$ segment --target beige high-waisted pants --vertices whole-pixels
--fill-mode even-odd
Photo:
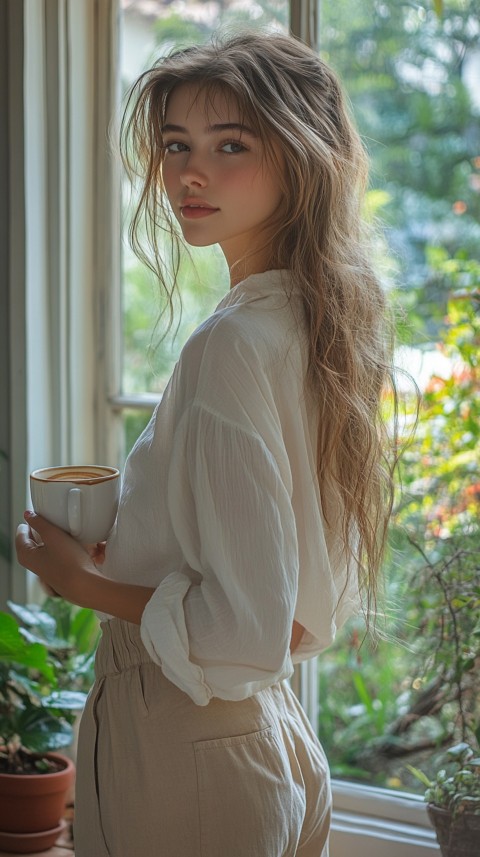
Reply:
[[[163,676],[161,668],[152,662],[142,644],[138,627],[115,619],[102,625],[103,633],[96,660],[96,678],[81,723],[77,763],[75,839],[75,857],[295,857],[327,857],[331,802],[328,766],[322,749],[287,682],[279,683],[241,702],[212,699],[206,707],[199,706]]]

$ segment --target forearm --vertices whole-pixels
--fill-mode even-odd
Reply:
[[[120,583],[98,575],[92,575],[95,579],[90,594],[87,589],[85,596],[91,603],[84,603],[80,606],[92,607],[97,610],[134,624],[140,625],[143,612],[155,589],[138,585]],[[298,646],[304,633],[304,627],[295,621],[293,623],[290,650],[292,654]]]
[[[92,560],[83,547],[70,536],[44,519],[29,512],[27,516],[29,523],[20,525],[17,530],[16,545],[19,562],[34,573],[38,575],[43,584],[64,598],[79,606],[89,608],[135,624],[140,625],[145,606],[155,592],[155,588],[132,584],[118,582],[103,576],[95,567]],[[290,646],[292,652],[296,649],[305,630],[297,622],[293,622]],[[40,542],[32,537],[32,529],[39,534]]]
[[[88,607],[134,624],[140,625],[144,608],[154,592],[154,588],[114,581],[97,574],[91,573],[87,580],[82,582],[82,588],[75,600],[81,607]]]

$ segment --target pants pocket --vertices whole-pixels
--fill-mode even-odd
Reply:
[[[273,728],[268,727],[259,731],[243,735],[194,743],[197,779],[202,857],[294,857],[305,814],[305,797],[303,791],[293,779],[287,755]]]

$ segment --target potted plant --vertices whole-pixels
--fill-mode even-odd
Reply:
[[[9,608],[22,625],[30,642],[38,642],[44,644],[54,660],[55,677],[58,690],[77,691],[77,696],[70,697],[73,706],[67,716],[73,727],[73,738],[66,751],[75,763],[77,734],[80,716],[83,709],[85,696],[94,682],[94,658],[100,634],[98,619],[92,609],[79,608],[60,598],[46,598],[41,606],[36,604],[26,606],[8,602]]]
[[[408,766],[410,771],[426,786],[425,797],[429,817],[435,830],[443,857],[477,857],[480,852],[480,759],[468,743],[463,742],[447,750],[447,768],[438,771],[435,778],[431,780],[420,770],[412,766]]]
[[[78,656],[69,641],[57,634],[59,623],[38,607],[26,607],[10,604],[11,609],[31,628],[22,628],[9,613],[0,612],[0,849],[18,853],[29,853],[50,848],[59,836],[67,793],[73,784],[74,765],[67,756],[54,752],[72,744],[74,714],[85,705],[84,690],[67,690],[65,685],[73,686],[70,676],[79,657],[84,666],[92,656]],[[42,639],[49,636],[48,644]]]

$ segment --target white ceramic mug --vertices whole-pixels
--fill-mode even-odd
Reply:
[[[115,520],[120,492],[120,471],[113,467],[92,465],[52,467],[35,470],[30,477],[30,485],[32,501],[35,512],[57,526],[68,532],[83,544],[93,544],[106,540]]]

